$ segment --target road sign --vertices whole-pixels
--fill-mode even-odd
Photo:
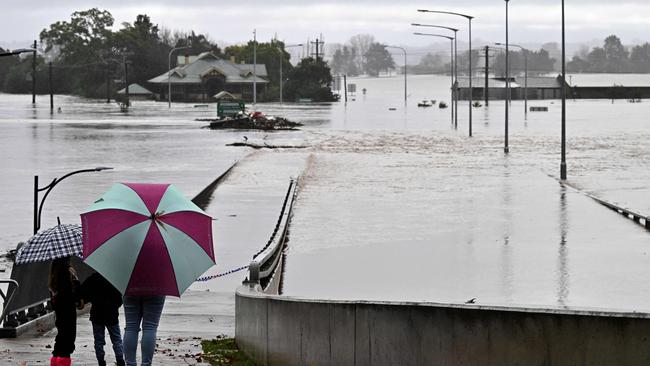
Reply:
[[[219,101],[217,105],[217,114],[219,118],[227,117],[231,117],[236,114],[240,112],[244,112],[245,108],[245,103],[242,101]]]

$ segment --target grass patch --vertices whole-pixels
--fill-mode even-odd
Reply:
[[[205,340],[201,342],[203,350],[203,358],[213,366],[220,366],[224,365],[233,366],[256,366],[254,362],[252,361],[239,350],[237,346],[234,338],[226,338],[218,336],[216,339],[210,340]]]

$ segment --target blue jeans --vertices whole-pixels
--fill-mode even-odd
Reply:
[[[114,325],[105,325],[99,324],[92,322],[93,329],[95,353],[98,361],[104,361],[105,359],[104,345],[106,344],[105,339],[105,329],[107,330],[111,341],[116,360],[124,360],[122,341],[120,331],[119,323]]]
[[[156,344],[156,333],[165,300],[165,296],[124,296],[125,327],[124,338],[124,352],[126,365],[131,366],[137,366],[136,359],[137,346],[140,327],[142,324],[141,357],[142,355],[141,366],[151,366]]]

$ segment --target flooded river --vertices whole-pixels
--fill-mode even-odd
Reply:
[[[345,103],[323,104],[258,104],[257,109],[305,123],[300,131],[267,133],[205,130],[194,119],[214,116],[216,105],[173,104],[169,111],[166,103],[136,102],[128,114],[120,113],[115,104],[56,95],[54,104],[62,110],[50,115],[47,96],[39,96],[34,109],[30,96],[0,94],[0,149],[2,168],[0,249],[7,250],[31,235],[33,176],[39,174],[42,185],[74,169],[109,165],[115,170],[74,176],[57,186],[48,198],[43,213],[43,227],[54,225],[58,215],[63,222],[78,222],[78,213],[116,181],[162,181],[174,183],[190,197],[197,193],[236,160],[245,160],[251,150],[224,146],[247,137],[251,141],[310,146],[300,153],[309,156],[296,206],[285,270],[284,294],[331,298],[461,302],[476,296],[478,303],[577,306],[650,310],[650,257],[646,254],[650,240],[647,231],[595,204],[578,191],[558,185],[560,141],[560,101],[529,101],[530,106],[548,106],[548,112],[529,113],[524,119],[523,102],[513,101],[510,119],[510,155],[503,155],[504,105],[499,100],[473,110],[473,138],[468,138],[468,103],[460,102],[458,130],[450,122],[450,109],[417,108],[418,100],[449,100],[449,77],[409,76],[409,100],[404,106],[402,76],[376,79],[351,79],[359,92]],[[638,212],[650,214],[650,102],[568,100],[567,126],[569,182],[575,187]],[[281,151],[256,169],[271,169],[286,163]]]

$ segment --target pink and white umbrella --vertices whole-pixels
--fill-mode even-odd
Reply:
[[[83,237],[83,253],[86,263],[100,273],[123,294],[144,296],[155,295],[180,296],[198,277],[215,264],[212,239],[212,218],[179,192],[172,184],[161,184],[119,183],[114,185],[81,216]]]

